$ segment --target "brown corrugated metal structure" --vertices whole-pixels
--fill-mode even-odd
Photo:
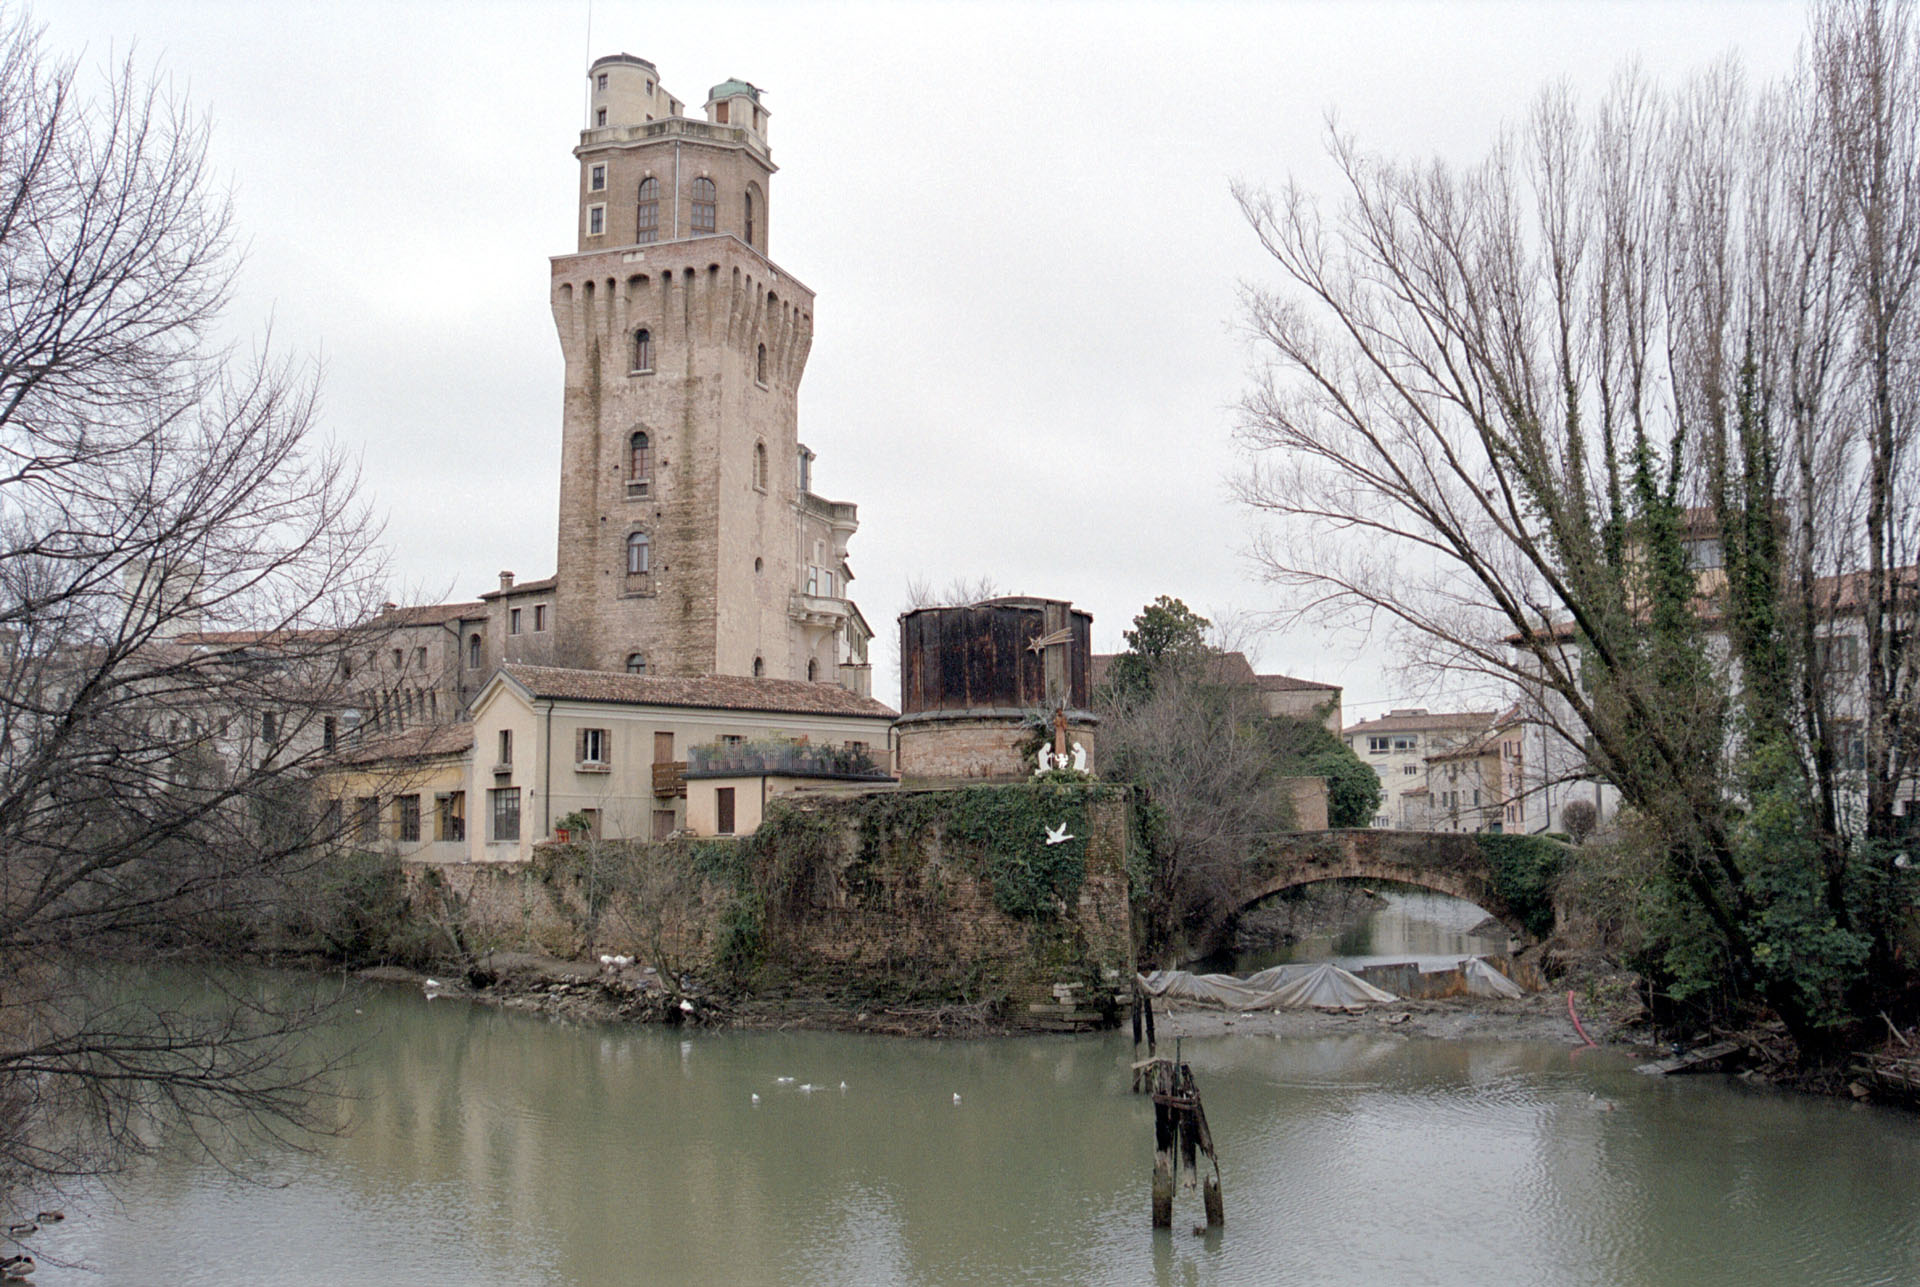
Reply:
[[[1063,601],[1021,597],[993,599],[975,605],[920,609],[901,615],[901,713],[905,715],[935,711],[1004,711],[1050,709],[1057,704],[1084,712],[1091,704],[1091,615]],[[1053,646],[1035,646],[1064,632],[1066,637]]]

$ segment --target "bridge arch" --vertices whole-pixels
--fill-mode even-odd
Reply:
[[[1448,894],[1478,906],[1504,925],[1518,939],[1533,941],[1521,911],[1499,892],[1492,867],[1474,834],[1405,832],[1382,829],[1301,832],[1269,849],[1263,861],[1250,865],[1223,906],[1222,923],[1260,900],[1287,889],[1323,881],[1343,879],[1393,881]]]

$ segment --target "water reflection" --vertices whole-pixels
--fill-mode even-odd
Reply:
[[[124,1206],[78,1205],[45,1250],[97,1265],[100,1275],[42,1268],[41,1284],[147,1282],[210,1284],[501,1283],[1235,1283],[1250,1282],[1860,1283],[1920,1281],[1920,1130],[1911,1116],[1761,1093],[1718,1079],[1647,1080],[1616,1056],[1540,1044],[1414,1041],[1373,1029],[1316,1041],[1239,1037],[1186,1042],[1220,1148],[1229,1219],[1223,1236],[1197,1238],[1198,1195],[1180,1194],[1172,1236],[1146,1231],[1151,1105],[1127,1093],[1129,1046],[1118,1036],[943,1044],[816,1034],[700,1034],[573,1026],[395,991],[368,998],[357,1035],[371,1044],[356,1076],[355,1130],[314,1155],[283,1154],[255,1186],[208,1166],[164,1158],[129,1180]]]
[[[1330,961],[1350,969],[1385,963],[1415,963],[1426,969],[1448,968],[1470,955],[1498,955],[1508,951],[1508,936],[1504,929],[1474,933],[1488,919],[1485,910],[1455,897],[1428,891],[1369,887],[1352,918],[1331,928],[1314,928],[1298,934],[1294,941],[1273,947],[1218,953],[1192,965],[1196,971],[1248,974],[1280,964]]]

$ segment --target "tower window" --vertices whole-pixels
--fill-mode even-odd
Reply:
[[[767,382],[767,352],[765,344],[760,344],[757,349],[756,360],[756,381],[764,387]]]
[[[715,105],[715,122],[723,125],[729,123],[729,103],[724,100]]]
[[[765,492],[767,485],[767,450],[764,443],[756,443],[753,462],[753,485],[756,489]]]
[[[517,635],[521,633],[522,610],[518,607],[509,609],[509,617],[508,634]]]
[[[757,185],[749,183],[744,193],[744,217],[745,239],[749,245],[759,248],[761,244],[758,234],[758,217],[760,213],[759,190]]]
[[[641,653],[636,652],[628,655],[625,662],[625,668],[627,673],[635,675],[645,675],[647,670],[645,656]]]
[[[716,230],[717,191],[714,182],[710,178],[701,177],[694,181],[691,191],[691,235],[712,235]]]
[[[813,682],[817,681],[818,671],[818,663],[817,659],[810,658],[808,662],[807,671],[807,678],[809,682]]]
[[[646,532],[634,532],[627,538],[626,549],[626,570],[629,578],[644,578],[650,573],[650,540]]]
[[[597,127],[605,127],[607,123],[607,108],[599,108],[596,112],[595,123]]]
[[[649,436],[643,432],[636,432],[631,436],[629,445],[630,465],[627,493],[629,497],[643,497],[649,494],[651,473],[651,454]]]
[[[602,164],[596,164],[590,167],[589,176],[589,190],[597,192],[606,189],[606,166]]]
[[[479,669],[482,659],[482,647],[480,634],[471,634],[468,643],[468,668]]]
[[[605,233],[605,205],[594,205],[589,207],[587,232],[589,236],[599,236]]]
[[[650,331],[644,328],[635,332],[634,341],[633,372],[650,372],[653,368],[652,341]]]
[[[542,604],[533,606],[533,628],[535,632],[544,632],[547,627],[547,605]]]
[[[608,84],[608,77],[606,73],[597,74],[596,81],[596,88],[600,91],[606,91]]]
[[[657,241],[659,221],[658,205],[659,199],[659,184],[654,178],[648,177],[639,184],[635,242],[642,245]]]
[[[762,657],[756,656],[753,661],[752,666],[752,673],[753,677],[763,677],[765,669],[764,661]]]

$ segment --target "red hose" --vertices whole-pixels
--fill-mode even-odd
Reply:
[[[1570,989],[1567,993],[1567,1006],[1570,1018],[1575,1028],[1587,1046],[1597,1047],[1598,1043],[1593,1041],[1584,1028],[1575,1010],[1574,999],[1574,992]]]

